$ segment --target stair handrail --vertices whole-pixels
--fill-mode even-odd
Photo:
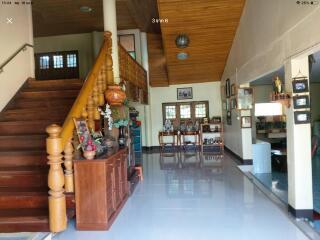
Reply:
[[[5,61],[0,66],[0,75],[4,70],[3,71],[4,67],[22,51],[26,51],[27,47],[29,47],[33,48],[34,46],[28,43],[23,44],[18,50],[17,50]]]
[[[73,171],[73,152],[74,148],[72,140],[75,128],[73,118],[86,118],[90,129],[94,128],[95,121],[101,117],[97,107],[104,105],[104,92],[109,85],[114,83],[112,56],[111,57],[112,46],[111,32],[104,32],[104,33],[104,42],[101,48],[98,56],[71,109],[66,118],[62,127],[55,124],[48,126],[46,130],[49,136],[46,141],[46,145],[48,157],[48,164],[50,165],[48,177],[49,197],[49,226],[51,232],[59,232],[64,231],[67,227],[66,199],[65,192],[74,192]],[[66,167],[63,173],[62,163]]]

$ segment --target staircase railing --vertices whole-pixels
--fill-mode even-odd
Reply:
[[[133,101],[142,103],[147,104],[148,102],[148,94],[147,77],[147,73],[145,69],[119,44],[119,52],[120,74],[120,78],[126,82],[126,94],[128,99]]]
[[[67,221],[66,198],[65,193],[70,193],[74,192],[74,186],[73,165],[74,153],[73,138],[75,129],[73,119],[76,118],[85,118],[90,129],[94,129],[95,121],[100,119],[100,114],[97,109],[105,103],[104,93],[108,85],[114,84],[112,53],[112,41],[110,32],[104,32],[104,42],[96,61],[72,107],[62,127],[55,124],[48,126],[46,130],[49,136],[46,143],[47,149],[49,169],[48,179],[49,193],[49,223],[51,232],[60,232],[66,229],[67,225]],[[139,94],[141,102],[147,102],[148,95],[147,90],[147,75],[145,70],[125,51],[123,47],[119,44],[120,79],[130,83],[127,92],[131,88],[135,89],[135,94]],[[64,165],[64,170],[63,172],[62,162]]]
[[[51,232],[60,232],[66,229],[67,225],[66,200],[64,192],[74,192],[73,171],[73,146],[72,141],[74,133],[74,118],[85,118],[88,122],[89,128],[94,129],[95,120],[100,120],[100,115],[97,107],[102,106],[105,102],[104,93],[108,85],[113,84],[113,66],[111,54],[112,50],[111,32],[104,32],[104,42],[96,61],[72,107],[62,127],[55,124],[48,126],[46,130],[49,136],[47,139],[48,164],[50,165],[48,177],[49,195],[49,223]],[[64,163],[65,169],[63,173],[62,163]]]

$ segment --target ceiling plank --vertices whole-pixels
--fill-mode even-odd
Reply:
[[[212,81],[219,81],[222,75],[237,27],[239,23],[245,0],[217,0],[213,1],[201,0],[158,0],[159,18],[166,18],[170,21],[166,23],[161,23],[161,29],[165,55],[167,62],[169,81],[170,84],[192,83]],[[177,48],[175,44],[175,38],[180,33],[186,33],[190,39],[190,44],[187,48],[182,50]],[[181,50],[189,54],[189,58],[185,60],[179,60],[175,57]]]

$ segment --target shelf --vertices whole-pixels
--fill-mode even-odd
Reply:
[[[292,93],[279,93],[281,94],[272,93],[271,96],[271,102],[275,102],[280,103],[288,108],[290,108],[291,94]]]

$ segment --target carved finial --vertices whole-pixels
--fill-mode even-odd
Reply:
[[[62,129],[59,125],[55,124],[53,124],[49,126],[46,129],[46,131],[49,135],[49,137],[54,138],[59,137],[59,135]]]

